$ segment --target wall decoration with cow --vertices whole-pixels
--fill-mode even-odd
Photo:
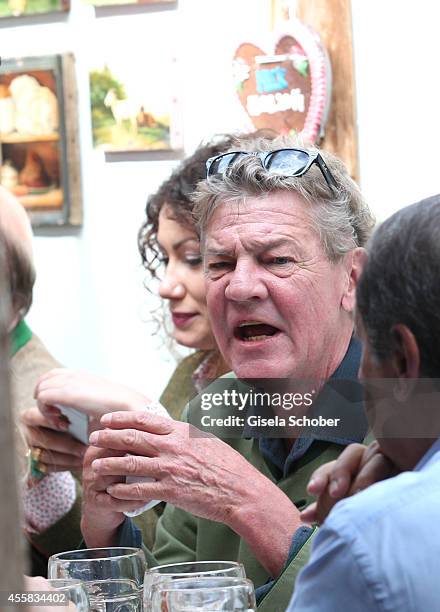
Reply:
[[[165,58],[158,64],[152,63],[144,67],[142,73],[128,62],[115,56],[90,72],[90,82],[93,144],[95,148],[109,152],[171,150],[181,148],[181,136],[179,122],[178,98],[175,81],[175,61],[171,58]]]

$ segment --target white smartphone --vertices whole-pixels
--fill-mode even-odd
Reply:
[[[67,430],[74,438],[86,445],[89,445],[89,417],[78,410],[73,408],[57,404],[56,406],[69,421],[69,426]]]

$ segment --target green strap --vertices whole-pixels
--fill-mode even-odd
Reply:
[[[17,352],[31,340],[32,336],[32,331],[27,325],[24,320],[21,320],[10,334],[10,357],[14,356]]]

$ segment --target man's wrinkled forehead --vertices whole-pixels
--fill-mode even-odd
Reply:
[[[280,197],[256,198],[239,203],[225,203],[216,208],[206,223],[205,230],[202,236],[202,249],[204,253],[211,252],[224,252],[226,247],[229,251],[234,244],[244,238],[248,247],[256,251],[260,251],[271,246],[277,246],[287,242],[300,243],[304,240],[309,240],[311,229],[315,233],[309,215],[302,202],[294,202],[287,198],[287,193]]]
[[[302,246],[292,236],[280,236],[267,234],[265,235],[248,237],[243,242],[243,246],[249,251],[255,253],[262,253],[270,249],[274,249],[285,246],[293,248]],[[236,237],[230,236],[231,240],[219,240],[213,237],[206,242],[203,248],[203,254],[205,257],[226,255],[233,256],[236,252],[237,242]]]

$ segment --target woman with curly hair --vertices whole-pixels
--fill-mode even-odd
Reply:
[[[207,313],[203,272],[199,241],[192,215],[191,195],[199,181],[205,177],[205,163],[207,159],[229,149],[233,142],[233,137],[226,136],[216,141],[200,146],[193,155],[186,159],[148,200],[146,208],[146,218],[139,232],[138,245],[144,266],[153,278],[160,280],[159,296],[168,303],[172,324],[171,335],[178,344],[199,350],[181,362],[162,395],[161,402],[174,418],[178,418],[185,404],[199,391],[204,381],[215,378],[229,369],[223,361],[217,349],[213,338]]]
[[[233,137],[226,136],[201,146],[177,167],[172,174],[147,201],[146,216],[138,235],[138,244],[143,264],[149,274],[148,289],[154,293],[151,280],[159,281],[158,294],[168,305],[172,323],[171,336],[178,344],[197,350],[180,362],[159,399],[172,418],[179,419],[187,402],[195,396],[206,381],[215,378],[228,370],[217,349],[207,314],[203,272],[199,241],[192,215],[191,195],[199,181],[205,178],[205,162],[209,157],[220,154],[231,147]],[[43,376],[36,387],[35,396],[49,427],[57,429],[66,436],[68,424],[56,405],[69,406],[89,415],[92,428],[96,427],[100,417],[105,413],[118,410],[145,410],[154,404],[142,393],[88,374],[67,369],[53,369]],[[136,518],[146,543],[153,545],[156,522],[164,504]],[[66,466],[57,465],[57,452],[51,446],[50,431],[44,427],[46,444],[42,450],[40,458],[49,472],[66,470]],[[63,550],[63,537],[58,534],[57,549]],[[70,526],[69,530],[79,531],[77,524]]]

